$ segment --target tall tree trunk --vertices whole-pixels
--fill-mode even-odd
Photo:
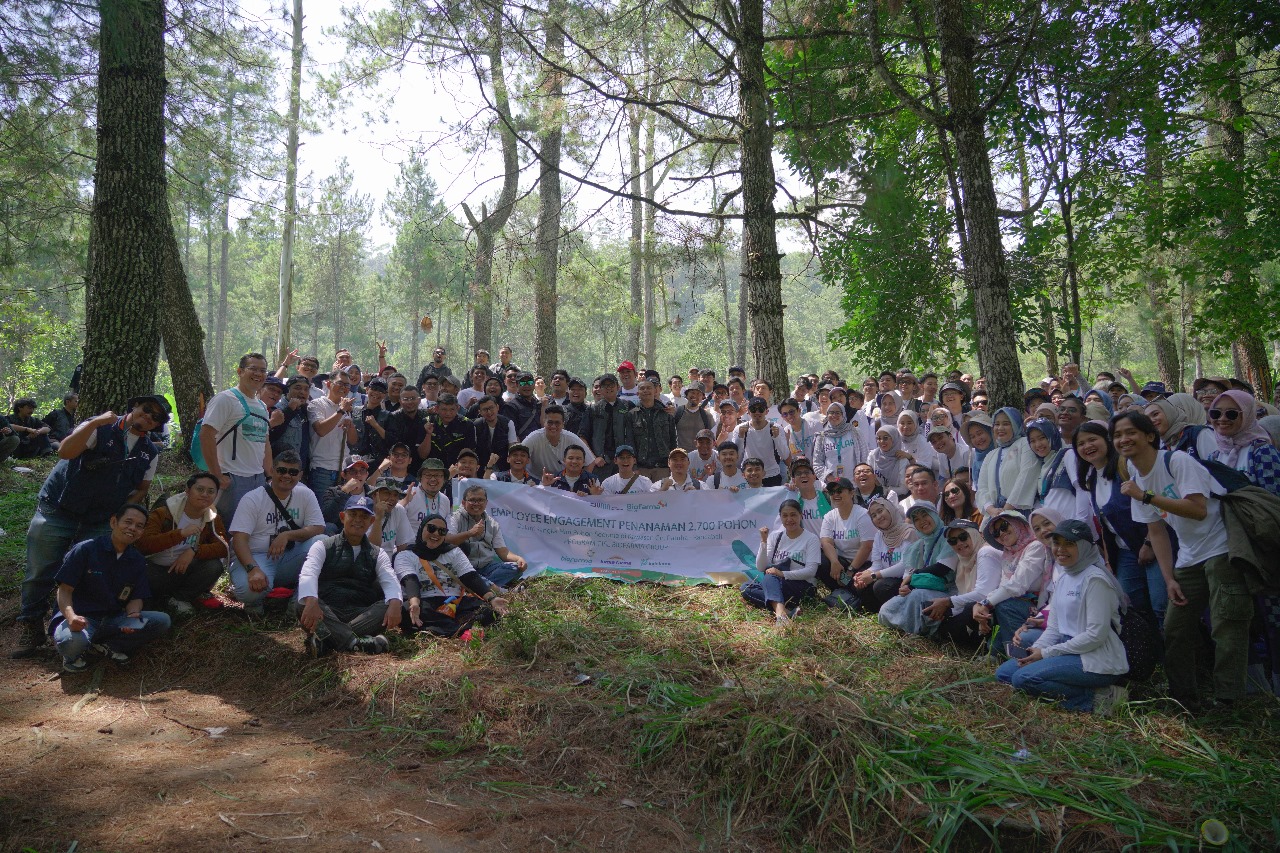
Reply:
[[[165,14],[163,0],[100,0],[97,143],[88,274],[86,282],[86,333],[80,403],[86,415],[110,409],[122,411],[129,398],[153,390],[160,344],[159,314],[163,298],[164,228],[171,230],[166,195],[164,102],[166,86],[164,48]]]
[[[1056,114],[1059,138],[1059,169],[1056,174],[1058,200],[1064,235],[1066,284],[1070,306],[1067,328],[1067,348],[1069,356],[1077,364],[1081,363],[1083,330],[1079,292],[1079,280],[1073,214],[1074,185],[1071,180],[1070,167],[1071,161],[1066,120],[1065,100],[1059,86],[1055,85]]]
[[[206,250],[205,267],[205,321],[204,325],[206,329],[214,329],[216,324],[216,294],[214,282],[213,247],[214,213],[210,204],[205,225],[205,246]],[[206,361],[212,361],[214,357],[212,335],[206,335],[205,343]]]
[[[1040,310],[1042,330],[1042,350],[1045,356],[1047,375],[1058,376],[1058,358],[1056,334],[1056,326],[1050,300],[1041,288],[1037,301]],[[1020,199],[1020,206],[1022,213],[1022,225],[1024,234],[1028,234],[1032,226],[1031,197],[1031,180],[1025,147],[1019,145],[1016,150],[1016,157],[1019,175]]]
[[[642,115],[638,107],[628,110],[628,145],[631,194],[629,256],[630,312],[627,319],[628,327],[626,358],[640,364],[640,346],[645,302],[643,261],[644,257],[644,206],[642,201],[641,148]]]
[[[1011,313],[1009,287],[1000,232],[995,191],[974,71],[974,39],[967,27],[963,0],[936,0],[935,9],[941,59],[950,110],[950,128],[955,138],[964,215],[968,239],[965,278],[973,296],[977,324],[976,337],[980,369],[991,391],[993,407],[1013,406],[1020,408],[1024,388]]]
[[[163,308],[161,315],[161,333],[182,429],[183,447],[190,448],[193,431],[201,410],[201,402],[209,399],[214,392],[203,348],[205,334],[195,307],[176,238],[171,230],[165,242]]]
[[[657,369],[656,335],[657,331],[656,304],[658,286],[657,259],[656,210],[653,204],[656,192],[656,117],[650,114],[645,121],[645,170],[643,176],[643,196],[651,202],[643,207],[643,310],[644,368]]]
[[[559,172],[562,150],[564,117],[563,90],[564,73],[558,69],[563,66],[565,37],[564,24],[565,0],[550,0],[545,19],[545,55],[549,61],[539,85],[540,106],[539,127],[539,210],[536,228],[536,255],[534,267],[534,331],[533,352],[534,372],[547,377],[555,370],[558,356],[557,327],[557,285],[562,207],[561,177]]]
[[[1160,379],[1168,388],[1181,388],[1181,370],[1173,311],[1173,301],[1163,247],[1165,233],[1164,214],[1164,186],[1163,179],[1164,149],[1162,136],[1158,130],[1147,129],[1144,139],[1144,157],[1145,161],[1144,192],[1147,210],[1145,224],[1146,260],[1140,274],[1152,313],[1151,329]]]
[[[304,51],[303,36],[303,0],[294,0],[292,17],[293,29],[292,37],[290,91],[286,161],[285,206],[279,274],[279,292],[277,326],[277,359],[282,363],[291,346],[291,316],[293,308],[293,251],[297,214],[297,182],[302,64]]]
[[[503,59],[503,19],[500,3],[489,11],[489,74],[494,96],[494,109],[498,116],[498,127],[504,163],[504,183],[492,213],[482,205],[480,218],[475,217],[465,203],[461,206],[477,236],[477,258],[471,287],[472,297],[475,347],[493,351],[493,310],[492,269],[495,238],[505,225],[513,208],[518,189],[519,169],[517,143],[511,116]]]
[[[726,267],[724,246],[718,241],[712,244],[715,252],[716,281],[722,297],[722,309],[726,335],[726,358],[733,358],[734,344],[733,321],[730,315],[729,290]],[[723,227],[721,227],[719,236],[723,237]],[[723,379],[727,381],[727,374]]]
[[[781,257],[777,245],[774,201],[776,189],[773,161],[773,133],[769,96],[766,86],[764,57],[764,0],[741,0],[737,46],[743,218],[741,257],[741,273],[751,327],[755,376],[767,380],[779,394],[789,389],[784,332],[780,263]]]
[[[226,359],[226,341],[228,322],[229,263],[229,246],[230,240],[229,219],[230,194],[229,188],[223,199],[220,241],[220,256],[218,272],[218,296],[214,367],[216,383],[219,388],[225,387],[229,382]]]

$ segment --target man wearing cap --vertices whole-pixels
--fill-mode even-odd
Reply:
[[[791,451],[783,430],[767,421],[768,403],[766,399],[755,397],[748,404],[749,421],[740,425],[734,430],[733,439],[744,459],[757,458],[764,462],[764,487],[783,485],[783,463],[790,463]]]
[[[509,466],[508,457],[510,446],[518,441],[514,425],[508,418],[500,413],[500,402],[492,396],[486,395],[479,399],[478,406],[479,418],[473,422],[476,434],[476,453],[486,472],[498,472],[508,470]]]
[[[410,451],[407,472],[410,476],[416,476],[421,468],[423,461],[430,453],[430,424],[426,417],[426,413],[419,408],[419,393],[417,388],[406,385],[401,392],[402,405],[390,418],[386,432],[388,445],[393,449],[397,445],[402,444]]]
[[[472,422],[459,415],[459,407],[457,399],[452,393],[445,393],[440,395],[435,408],[427,415],[431,423],[431,437],[430,456],[441,459],[447,469],[452,467],[458,460],[459,455],[464,449],[476,451],[476,431]]]
[[[341,473],[342,482],[327,489],[318,496],[326,525],[326,533],[331,535],[341,530],[340,516],[349,498],[354,495],[364,495],[370,472],[368,461],[361,456],[353,455],[346,462]]]
[[[684,389],[685,405],[676,411],[674,419],[675,433],[675,445],[683,448],[688,452],[696,448],[696,435],[703,430],[714,430],[715,420],[704,404],[705,391],[700,383],[692,383]]]
[[[710,430],[702,430],[695,436],[696,449],[689,456],[691,470],[694,476],[700,480],[706,481],[720,471],[718,452],[715,448],[715,434]]]
[[[637,384],[637,369],[632,361],[624,361],[618,365],[617,370],[619,385],[618,399],[637,405],[639,404],[639,396]]]
[[[508,469],[490,474],[490,479],[502,482],[511,482],[534,486],[539,485],[541,479],[535,476],[529,471],[530,455],[528,447],[521,443],[514,443],[507,448],[508,460]]]
[[[217,503],[218,512],[224,519],[233,517],[237,504],[244,494],[262,485],[272,463],[270,447],[268,443],[269,412],[258,396],[267,376],[267,360],[261,353],[249,353],[241,357],[237,370],[237,386],[213,395],[207,405],[200,429],[200,447],[207,470],[218,478],[222,490]]]
[[[388,651],[389,643],[380,630],[393,630],[400,625],[402,610],[401,592],[389,556],[370,541],[367,534],[375,522],[374,503],[366,496],[352,496],[341,513],[342,533],[317,540],[308,549],[298,579],[299,622],[307,633],[303,644],[307,654],[315,658],[333,651],[361,651],[374,655]]]
[[[1140,391],[1140,395],[1148,402],[1158,399],[1168,398],[1170,394],[1163,382],[1153,381],[1145,384]]]
[[[435,347],[432,361],[423,367],[417,379],[417,386],[421,388],[428,377],[434,377],[438,379],[442,377],[452,375],[453,371],[445,362],[446,353],[444,347]]]
[[[940,427],[935,424],[928,424],[921,429],[927,429],[926,439],[936,454],[932,464],[936,477],[944,481],[953,478],[961,468],[971,468],[971,450],[967,444],[962,445],[956,441],[953,431],[947,427]]]
[[[370,532],[371,540],[380,545],[389,557],[394,557],[396,552],[409,547],[413,542],[414,529],[409,521],[406,509],[399,502],[406,494],[406,488],[392,477],[383,477],[367,485],[367,495],[374,503],[375,523]]]
[[[26,539],[26,572],[21,585],[20,638],[12,657],[26,657],[35,654],[46,642],[43,624],[54,583],[54,576],[73,543],[109,534],[109,519],[124,503],[144,503],[158,463],[159,450],[148,437],[149,431],[169,420],[169,405],[161,395],[143,395],[128,401],[128,413],[122,417],[110,411],[80,423],[58,448],[59,459],[41,487]]]
[[[665,491],[669,490],[682,491],[700,490],[701,485],[697,478],[691,475],[689,457],[688,453],[681,448],[675,447],[668,454],[667,465],[669,472],[668,476],[656,482],[655,491]]]
[[[274,458],[271,482],[248,493],[242,498],[229,528],[233,556],[229,573],[236,596],[250,615],[263,615],[265,597],[275,588],[292,588],[296,586],[299,571],[312,540],[324,534],[324,518],[316,495],[300,481],[304,474],[298,454],[287,449]]]
[[[617,471],[611,459],[618,444],[636,445],[631,430],[631,424],[626,415],[632,404],[618,399],[619,383],[613,374],[602,374],[597,379],[599,391],[596,401],[591,405],[590,431],[586,438],[592,450],[599,459],[595,462],[595,473],[600,477],[606,477]]]
[[[590,470],[595,462],[595,456],[582,438],[564,429],[564,409],[553,404],[547,407],[543,417],[544,427],[534,431],[522,442],[528,451],[530,459],[529,470],[533,476],[540,478],[546,474],[559,475],[564,467],[564,457],[568,447],[575,446],[582,448],[585,456],[585,467]]]
[[[655,482],[667,476],[668,470],[666,466],[667,455],[676,444],[675,420],[657,400],[658,387],[653,383],[645,379],[637,384],[638,404],[625,414],[630,423],[639,472]]]

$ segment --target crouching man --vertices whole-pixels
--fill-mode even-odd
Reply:
[[[367,535],[375,520],[373,501],[364,495],[349,498],[341,514],[342,533],[312,543],[302,567],[298,587],[298,602],[302,608],[299,619],[307,635],[303,645],[309,656],[317,657],[332,651],[361,651],[374,655],[388,651],[388,641],[379,629],[395,629],[400,624],[402,607],[400,586],[386,551],[370,542]]]
[[[143,611],[143,600],[151,596],[147,575],[146,558],[132,545],[142,535],[148,516],[145,506],[130,503],[123,506],[109,518],[110,534],[79,542],[69,552],[55,575],[58,613],[51,622],[50,630],[67,673],[83,672],[89,665],[84,654],[92,648],[119,664],[127,663],[133,650],[167,632],[170,626],[170,617],[162,611]]]

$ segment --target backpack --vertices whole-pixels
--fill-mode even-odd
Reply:
[[[238,433],[240,427],[251,417],[262,418],[251,410],[247,400],[237,388],[230,389],[242,407],[243,415],[233,426],[216,439],[214,453],[218,445],[230,435]],[[191,444],[190,453],[194,464],[200,471],[208,471],[201,439],[201,431],[203,424],[203,405],[201,415],[196,423]],[[236,459],[238,436],[233,438],[232,459]]]
[[[771,423],[769,427],[770,437],[770,443],[774,456],[775,464],[781,464],[781,458],[775,442],[772,440],[780,434],[779,428]],[[737,429],[745,451],[747,433],[750,428],[750,422],[739,425]]]

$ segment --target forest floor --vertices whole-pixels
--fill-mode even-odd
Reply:
[[[897,636],[865,616],[837,616],[818,606],[781,632],[726,588],[675,588],[556,577],[530,581],[507,618],[480,642],[396,639],[391,655],[303,658],[300,631],[282,615],[251,625],[235,605],[176,623],[171,638],[141,652],[127,669],[101,663],[79,675],[61,675],[55,655],[0,663],[0,850],[66,851],[199,849],[546,850],[1118,850],[1135,845],[1200,850],[1203,821],[1219,819],[1232,834],[1224,850],[1280,848],[1280,703],[1254,696],[1230,713],[1193,720],[1179,715],[1149,687],[1111,720],[1073,714],[1017,696],[991,679],[992,666],[930,642]],[[25,527],[45,465],[29,476],[0,470],[0,644],[10,646]]]

